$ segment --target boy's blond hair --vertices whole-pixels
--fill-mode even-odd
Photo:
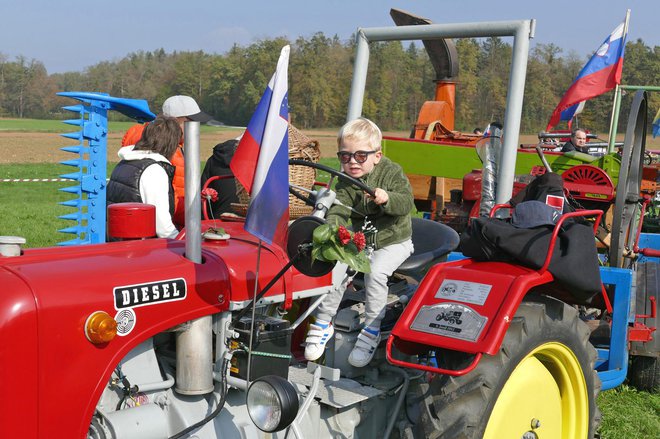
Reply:
[[[364,141],[375,151],[380,151],[381,147],[382,135],[381,131],[375,123],[368,119],[364,118],[356,118],[346,123],[339,131],[337,139],[338,148],[340,149],[343,141],[353,139],[353,140]]]

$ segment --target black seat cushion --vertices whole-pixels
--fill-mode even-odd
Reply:
[[[401,274],[416,277],[416,275],[427,270],[430,266],[445,259],[447,254],[456,249],[459,243],[459,236],[456,231],[444,224],[437,222],[420,218],[412,218],[412,240],[414,248],[413,254],[407,259],[401,265],[396,271]]]

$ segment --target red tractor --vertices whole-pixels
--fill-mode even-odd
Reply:
[[[175,239],[153,239],[153,213],[146,205],[113,207],[109,215],[110,232],[119,241],[102,244],[19,250],[15,241],[0,246],[1,326],[0,334],[3,400],[0,421],[4,436],[28,438],[183,438],[308,437],[578,438],[593,437],[599,417],[595,402],[597,391],[619,385],[627,375],[629,341],[651,345],[657,288],[645,274],[643,288],[633,265],[643,256],[658,257],[638,243],[640,162],[644,146],[646,102],[642,94],[635,104],[624,150],[625,175],[620,175],[615,205],[615,225],[608,266],[601,269],[602,291],[588,302],[577,298],[549,269],[555,249],[565,249],[561,226],[573,216],[598,216],[602,212],[591,210],[565,215],[550,234],[540,267],[532,267],[512,261],[476,261],[452,252],[460,242],[457,232],[435,221],[413,220],[415,252],[392,277],[383,329],[387,336],[369,366],[355,369],[346,360],[363,323],[363,291],[356,279],[334,321],[336,332],[321,364],[304,362],[301,347],[308,317],[327,292],[341,284],[347,270],[310,258],[312,231],[322,223],[325,210],[334,203],[333,180],[346,179],[368,193],[373,189],[337,171],[312,162],[297,161],[292,164],[323,169],[332,175],[329,186],[298,195],[314,206],[313,213],[290,224],[287,250],[262,244],[243,230],[242,221],[199,221],[198,138],[186,137],[187,191],[186,229]],[[417,26],[404,30],[409,38],[438,38],[495,32],[525,40],[530,37],[530,21]],[[359,30],[362,45],[375,35],[390,37],[404,28]],[[593,334],[581,310],[586,305],[599,310]],[[636,316],[629,306],[638,299],[651,312]],[[354,117],[358,107],[353,99],[348,117]],[[648,274],[658,265],[650,261]]]

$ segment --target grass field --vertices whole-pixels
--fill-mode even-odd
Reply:
[[[56,203],[74,198],[70,195],[57,190],[62,187],[72,186],[72,183],[55,182],[5,183],[0,181],[0,235],[7,236],[20,236],[26,238],[27,242],[26,247],[37,247],[52,246],[69,239],[73,239],[73,235],[62,234],[57,231],[74,224],[70,221],[60,220],[58,216],[70,213],[74,210]],[[9,165],[0,165],[0,178],[16,178],[4,176],[11,175],[5,168]]]
[[[58,233],[59,229],[70,226],[73,222],[56,219],[60,215],[70,213],[73,209],[60,206],[57,202],[72,199],[71,195],[57,190],[62,187],[71,186],[72,182],[0,182],[0,235],[22,236],[28,239],[27,247],[53,246],[74,236]],[[0,179],[33,179],[56,178],[63,173],[70,172],[71,168],[58,164],[59,160],[71,159],[65,152],[58,158],[58,153],[50,154],[66,144],[56,133],[64,132],[66,127],[59,121],[11,121],[0,119]],[[597,401],[604,417],[599,431],[602,439],[660,438],[660,397],[657,393],[639,392],[625,384],[616,389],[601,393]],[[202,160],[209,156],[213,145],[226,138],[235,137],[240,130],[210,128],[202,133],[203,145]],[[114,153],[118,147],[121,134],[130,124],[112,122],[109,140],[109,169],[113,167],[116,160]],[[317,130],[308,134],[320,140],[324,157],[332,157],[335,150],[334,142],[335,130]],[[326,163],[336,164],[336,159],[327,159]],[[19,155],[22,159],[12,159],[12,154]],[[29,142],[36,139],[40,142],[33,145]]]

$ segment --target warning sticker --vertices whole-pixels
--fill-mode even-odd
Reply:
[[[484,328],[488,318],[480,315],[475,311],[467,306],[455,303],[443,303],[430,306],[426,305],[421,308],[411,326],[411,329],[431,334],[471,341],[476,341]]]
[[[484,304],[493,285],[449,279],[445,279],[442,283],[437,292],[434,298],[438,298],[480,305]]]
[[[115,316],[115,320],[117,324],[117,335],[122,336],[126,336],[132,331],[135,326],[136,316],[135,312],[131,309],[125,309],[119,311]]]

